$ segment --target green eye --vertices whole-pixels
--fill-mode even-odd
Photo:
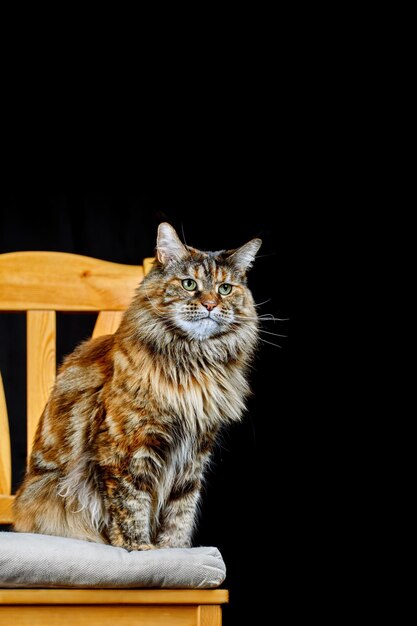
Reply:
[[[197,284],[195,280],[191,279],[186,279],[182,280],[182,285],[185,290],[190,291],[195,291],[197,287]]]
[[[224,284],[219,285],[218,290],[221,295],[227,295],[231,293],[232,289],[232,285],[231,285],[227,283],[222,283]]]

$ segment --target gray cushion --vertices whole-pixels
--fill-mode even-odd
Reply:
[[[214,547],[202,547],[186,549],[173,548],[140,552],[73,539],[36,534],[7,532],[0,532],[0,587],[14,588],[19,587],[38,587],[121,588],[213,588],[219,586],[225,578],[226,571],[224,562],[218,549]]]

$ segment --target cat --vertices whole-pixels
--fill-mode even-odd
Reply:
[[[132,550],[191,546],[203,479],[220,427],[241,420],[249,390],[247,374],[258,340],[258,321],[252,295],[247,286],[246,273],[253,263],[262,240],[255,238],[234,251],[203,252],[183,244],[172,226],[165,222],[158,226],[155,263],[141,283],[115,334],[88,340],[80,345],[64,360],[38,426],[28,468],[14,505],[16,531],[56,535],[109,544]]]

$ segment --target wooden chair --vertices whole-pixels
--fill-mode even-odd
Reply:
[[[79,312],[83,311],[98,312],[93,338],[117,330],[123,312],[129,304],[136,287],[150,269],[153,259],[145,259],[142,266],[124,265],[73,254],[54,252],[27,252],[8,253],[0,255],[0,311],[27,311],[27,438],[29,455],[37,424],[53,385],[56,373],[56,311]],[[221,604],[228,602],[228,591],[223,589],[207,590],[125,589],[0,589],[0,623],[26,625],[78,624],[99,625],[130,624],[198,626],[221,626]],[[2,381],[0,376],[0,524],[12,524],[11,465],[11,452],[7,411]]]

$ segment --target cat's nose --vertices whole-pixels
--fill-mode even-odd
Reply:
[[[213,300],[205,300],[200,303],[210,312],[217,306],[217,304],[218,303]]]

